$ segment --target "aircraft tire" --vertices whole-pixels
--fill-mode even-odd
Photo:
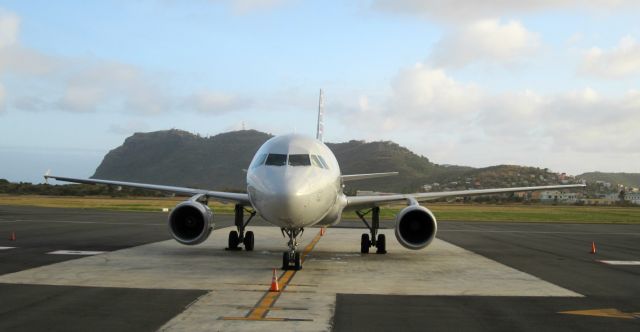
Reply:
[[[238,246],[240,242],[239,241],[239,236],[237,231],[230,231],[228,241],[228,247],[231,249],[236,249]]]
[[[245,235],[244,242],[244,244],[243,242],[246,251],[253,251],[254,247],[254,233],[251,231],[247,231]]]
[[[299,252],[295,252],[294,259],[294,269],[297,270],[301,270],[302,266],[301,261],[301,257]]]
[[[288,270],[289,268],[289,253],[285,251],[286,252],[283,252],[283,261],[282,269],[284,270]]]
[[[366,234],[362,234],[361,239],[361,253],[365,254],[369,253],[369,249],[371,244],[369,236],[369,234],[364,233]]]
[[[378,237],[376,244],[377,249],[376,253],[379,254],[385,254],[387,253],[386,248],[386,238],[384,234],[379,234]]]

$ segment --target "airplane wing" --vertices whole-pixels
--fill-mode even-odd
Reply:
[[[544,186],[522,187],[486,189],[454,191],[418,193],[410,194],[371,195],[365,196],[347,196],[347,208],[363,208],[377,206],[390,203],[426,201],[447,197],[464,196],[471,196],[491,194],[506,193],[529,191],[549,190],[558,189],[581,188],[586,186],[583,184],[574,184],[570,185],[558,185]]]
[[[342,180],[346,182],[346,181],[359,180],[377,178],[398,175],[398,172],[386,172],[382,173],[375,173],[361,174],[345,175],[341,175]]]
[[[233,193],[227,192],[211,191],[200,189],[160,185],[148,184],[129,182],[94,179],[88,179],[72,178],[45,174],[44,177],[46,181],[51,178],[60,181],[85,184],[100,184],[154,190],[166,192],[183,195],[193,195],[202,194],[212,199],[224,202],[237,203],[244,205],[251,206],[248,194],[244,193]]]

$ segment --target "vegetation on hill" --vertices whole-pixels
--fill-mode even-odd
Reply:
[[[607,182],[613,185],[619,184],[627,187],[640,188],[640,173],[615,173],[593,172],[589,172],[576,176],[576,178],[583,179],[589,182],[593,182],[600,181]]]
[[[180,130],[170,130],[147,133],[137,133],[125,140],[124,144],[108,153],[92,177],[97,178],[163,184],[222,190],[242,190],[246,187],[244,170],[257,150],[271,135],[253,130],[234,131],[205,138]],[[350,183],[347,190],[361,189],[394,192],[416,191],[426,182],[433,181],[445,174],[460,173],[472,169],[468,167],[435,165],[423,156],[419,156],[393,142],[377,142],[352,141],[344,143],[327,144],[334,152],[340,164],[343,174],[396,171],[400,172],[400,176]]]
[[[146,133],[137,133],[126,139],[124,143],[107,154],[92,177],[97,178],[231,191],[244,191],[246,186],[246,169],[256,150],[273,135],[253,130],[243,130],[224,133],[209,137],[203,137],[180,130],[173,129]],[[640,174],[610,173],[586,173],[575,178],[551,172],[547,169],[509,165],[503,165],[481,168],[435,164],[425,157],[416,154],[404,147],[389,141],[368,142],[353,140],[345,143],[326,143],[338,159],[343,174],[369,173],[395,171],[400,173],[396,176],[346,183],[345,191],[349,194],[355,194],[357,190],[369,190],[381,192],[403,192],[436,191],[542,185],[574,182],[581,178],[591,181],[597,180],[611,182],[611,187],[596,186],[588,187],[595,197],[617,189],[616,184],[620,183],[639,188]],[[45,184],[33,185],[24,183],[14,184],[0,181],[0,193],[60,195],[101,195],[114,196],[137,195],[162,195],[161,193],[123,188],[119,191],[105,186],[78,185],[50,186]]]

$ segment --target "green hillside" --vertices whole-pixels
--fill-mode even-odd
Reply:
[[[225,190],[243,191],[246,186],[244,172],[257,149],[273,135],[253,130],[234,131],[209,137],[202,137],[176,129],[146,133],[137,133],[126,139],[124,143],[107,154],[92,177],[97,178]],[[348,174],[399,171],[397,176],[361,181],[347,182],[346,190],[349,194],[359,190],[371,190],[383,192],[414,192],[423,190],[423,185],[438,183],[431,190],[443,190],[557,184],[560,180],[556,174],[540,168],[504,165],[476,169],[471,167],[438,165],[393,142],[385,141],[368,142],[354,140],[344,143],[327,143],[328,147],[334,152],[341,166],[342,174]]]
[[[578,178],[587,180],[588,182],[592,182],[601,181],[608,182],[612,184],[619,184],[623,185],[627,187],[633,187],[637,188],[640,187],[640,173],[615,173],[593,172],[589,172],[576,176]]]

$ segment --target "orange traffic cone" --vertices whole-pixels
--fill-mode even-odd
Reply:
[[[12,241],[16,241],[16,237],[15,232],[12,232],[10,237],[9,240]]]
[[[592,254],[596,254],[596,247],[595,242],[592,242],[592,245],[590,253]]]
[[[273,275],[270,289],[268,290],[271,292],[278,292],[280,291],[279,287],[276,273],[276,269],[273,269]]]

